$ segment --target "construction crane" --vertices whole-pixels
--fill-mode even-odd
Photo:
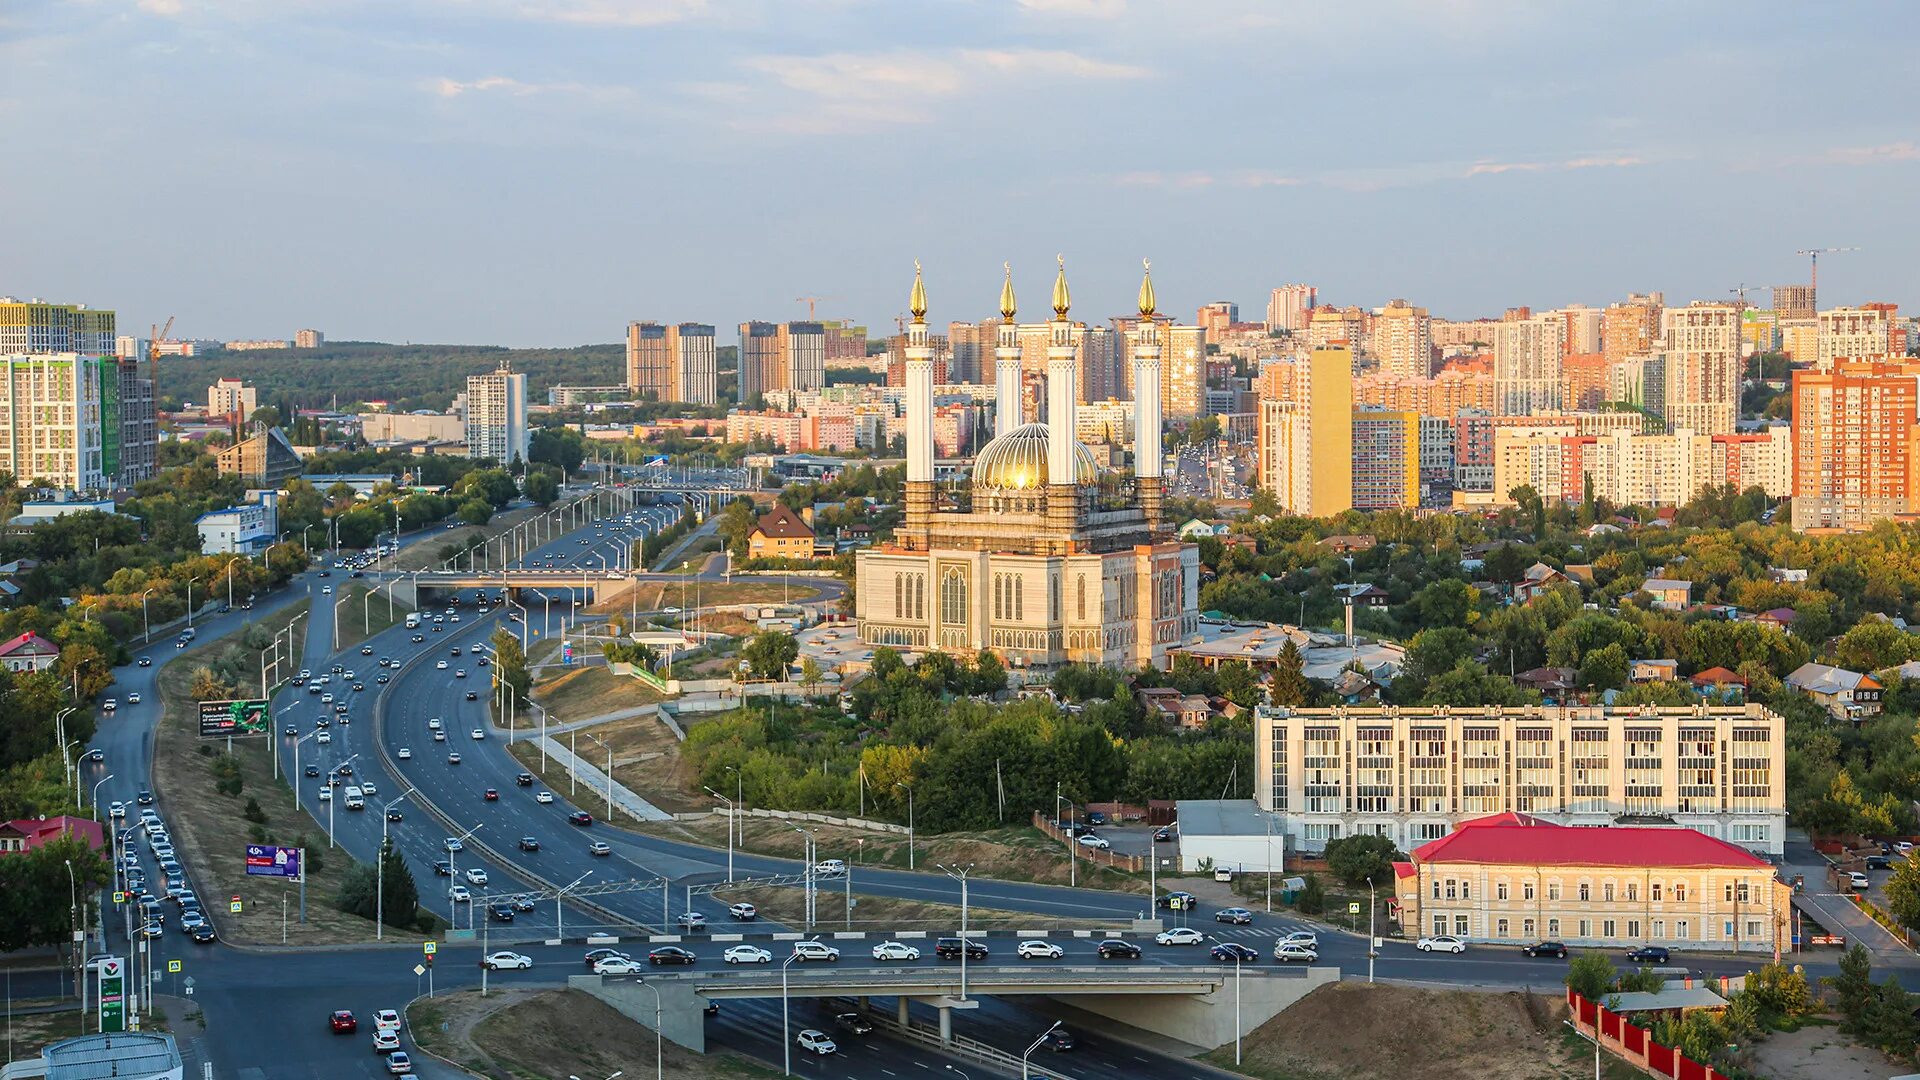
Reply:
[[[1825,253],[1836,253],[1857,252],[1863,249],[1857,247],[1831,247],[1819,249],[1799,249],[1796,254],[1808,256],[1810,260],[1811,275],[1810,280],[1810,286],[1817,296],[1817,273],[1818,255]]]
[[[175,316],[170,316],[163,327],[153,327],[149,346],[148,358],[150,362],[157,361],[160,354],[159,346],[167,337],[175,320]]]
[[[828,300],[835,300],[839,297],[829,296],[807,296],[795,297],[795,302],[807,303],[809,313],[808,321],[816,321],[815,306],[819,301]]]
[[[1747,302],[1746,295],[1749,290],[1762,288],[1766,286],[1755,286],[1742,282],[1735,287],[1729,290],[1729,293],[1737,295],[1741,308],[1747,307]]]

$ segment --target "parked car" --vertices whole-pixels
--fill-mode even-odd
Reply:
[[[1453,935],[1436,935],[1420,937],[1416,943],[1416,948],[1424,952],[1440,951],[1458,954],[1465,952],[1467,944],[1465,940]]]
[[[1543,940],[1524,946],[1521,950],[1523,955],[1531,957],[1552,957],[1564,959],[1568,956],[1567,946],[1562,942],[1550,940]]]
[[[1672,958],[1669,948],[1654,946],[1643,946],[1626,952],[1626,959],[1631,963],[1666,964]]]

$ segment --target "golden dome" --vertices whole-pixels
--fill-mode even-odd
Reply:
[[[1048,452],[1050,429],[1046,423],[1028,423],[993,439],[985,445],[976,457],[972,473],[972,483],[975,489],[1033,490],[1046,487],[1049,483]],[[1091,452],[1076,441],[1074,445],[1076,464],[1075,484],[1092,485],[1098,482],[1099,467]]]

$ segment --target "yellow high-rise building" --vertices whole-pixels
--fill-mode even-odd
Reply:
[[[1272,493],[1285,511],[1305,516],[1326,517],[1353,508],[1353,435],[1352,350],[1341,348],[1315,348],[1305,360],[1282,361],[1263,372],[1262,387],[1279,392],[1261,399],[1258,434],[1260,486]]]

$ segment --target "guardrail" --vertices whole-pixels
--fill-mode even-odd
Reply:
[[[894,1035],[985,1066],[1017,1075],[1028,1075],[1022,1069],[1023,1062],[1019,1056],[965,1036],[954,1035],[948,1040],[942,1040],[937,1030],[910,1023],[902,1025],[896,1018],[870,1012],[868,1017]],[[1073,1080],[1072,1076],[1047,1066],[1043,1071],[1048,1080]],[[1036,1076],[1041,1073],[1029,1071]]]

